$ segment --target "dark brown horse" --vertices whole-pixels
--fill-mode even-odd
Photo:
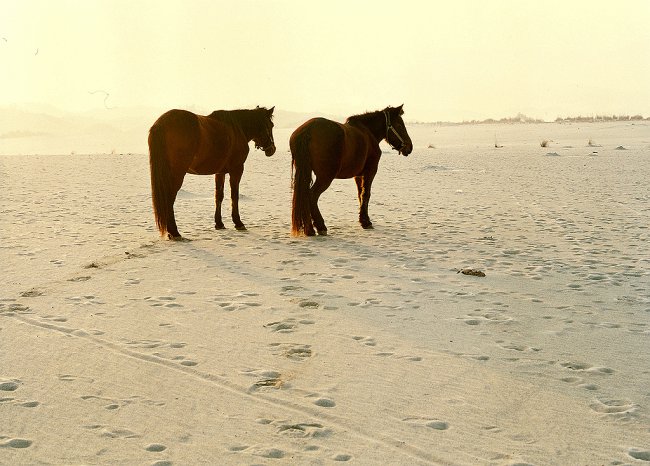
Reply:
[[[201,175],[215,175],[215,198],[216,202],[215,219],[215,229],[224,229],[221,214],[221,206],[224,196],[225,175],[229,173],[232,204],[232,219],[237,230],[247,229],[240,219],[238,203],[239,193],[239,185],[249,151],[249,141],[254,141],[256,148],[263,150],[268,157],[276,152],[272,132],[272,115],[274,109],[258,108],[251,110],[216,111],[208,116],[197,115],[191,112],[182,110],[171,110],[163,114],[150,129],[148,140],[150,155],[151,180],[154,215],[161,235],[167,234],[170,239],[181,239],[176,223],[173,207],[177,194],[181,187],[186,173]]]
[[[314,226],[319,235],[324,235],[328,232],[318,207],[318,198],[330,185],[334,178],[355,178],[360,206],[359,221],[364,229],[373,228],[368,213],[368,207],[372,183],[377,171],[381,153],[379,143],[384,139],[396,150],[406,156],[412,152],[412,143],[402,119],[403,106],[395,108],[388,107],[383,110],[350,117],[342,124],[323,118],[315,118],[308,121],[293,132],[290,139],[290,146],[294,171],[292,211],[292,234],[296,236],[303,234],[310,236],[315,234]],[[312,170],[316,177],[312,184]]]

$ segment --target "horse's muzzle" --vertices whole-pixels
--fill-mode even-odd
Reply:
[[[276,148],[274,144],[271,144],[270,146],[264,149],[264,152],[267,157],[269,157],[273,155],[276,151]]]
[[[399,151],[403,156],[407,156],[411,153],[413,148],[412,144],[405,144]]]

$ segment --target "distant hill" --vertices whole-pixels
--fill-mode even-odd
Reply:
[[[147,153],[147,134],[154,121],[167,110],[144,107],[122,108],[110,108],[78,113],[64,112],[54,108],[39,106],[20,107],[0,107],[0,154],[67,154],[72,152],[81,153]],[[317,116],[324,116],[342,122],[344,117],[339,117],[315,113],[303,113],[276,109],[274,113],[274,122],[277,129],[290,129],[298,126],[308,119]],[[211,110],[200,111],[193,109],[187,109],[200,114],[209,114]]]
[[[147,137],[142,135],[146,124],[140,122],[140,118],[118,112],[101,117],[90,113],[84,114],[65,113],[49,114],[15,108],[0,108],[0,154],[57,154],[75,152],[110,152],[114,151],[141,152]]]
[[[443,125],[447,126],[464,125],[504,124],[531,124],[550,123],[550,121],[529,117],[520,113],[513,117],[508,117],[497,119],[490,118],[483,120],[465,120],[460,122],[444,121],[406,121],[410,125]],[[636,115],[632,116],[626,115],[595,115],[587,117],[580,116],[574,117],[559,117],[555,119],[555,123],[592,123],[611,121],[637,121],[650,120],[650,118],[645,118],[641,115]]]

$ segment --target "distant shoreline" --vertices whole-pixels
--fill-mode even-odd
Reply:
[[[572,117],[559,117],[552,121],[548,121],[540,119],[532,118],[522,114],[518,114],[517,116],[508,118],[494,119],[491,118],[483,120],[464,120],[460,122],[446,121],[435,121],[431,122],[417,121],[408,121],[407,125],[431,125],[446,126],[469,125],[506,124],[536,124],[559,123],[592,123],[615,122],[635,122],[650,121],[650,117],[645,117],[642,115],[598,115],[586,117],[582,116]]]

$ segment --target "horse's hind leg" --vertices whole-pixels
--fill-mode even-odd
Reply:
[[[215,223],[215,230],[224,229],[225,227],[222,220],[221,210],[222,204],[224,198],[224,194],[225,174],[215,174],[215,204],[216,204],[214,217]]]
[[[327,235],[327,228],[321,213],[318,207],[318,201],[321,194],[330,186],[332,179],[330,178],[325,179],[317,177],[310,191],[310,205],[313,224],[319,235]]]
[[[181,175],[177,175],[173,176],[172,180],[170,201],[170,205],[168,206],[169,212],[169,218],[167,228],[167,235],[169,239],[175,240],[179,240],[182,238],[178,230],[175,218],[174,209],[174,205],[178,192],[182,185],[185,173]]]
[[[239,185],[241,178],[243,174],[243,163],[241,167],[231,171],[229,177],[231,192],[232,214],[232,219],[236,229],[242,231],[246,230],[245,226],[241,220],[239,212]]]

